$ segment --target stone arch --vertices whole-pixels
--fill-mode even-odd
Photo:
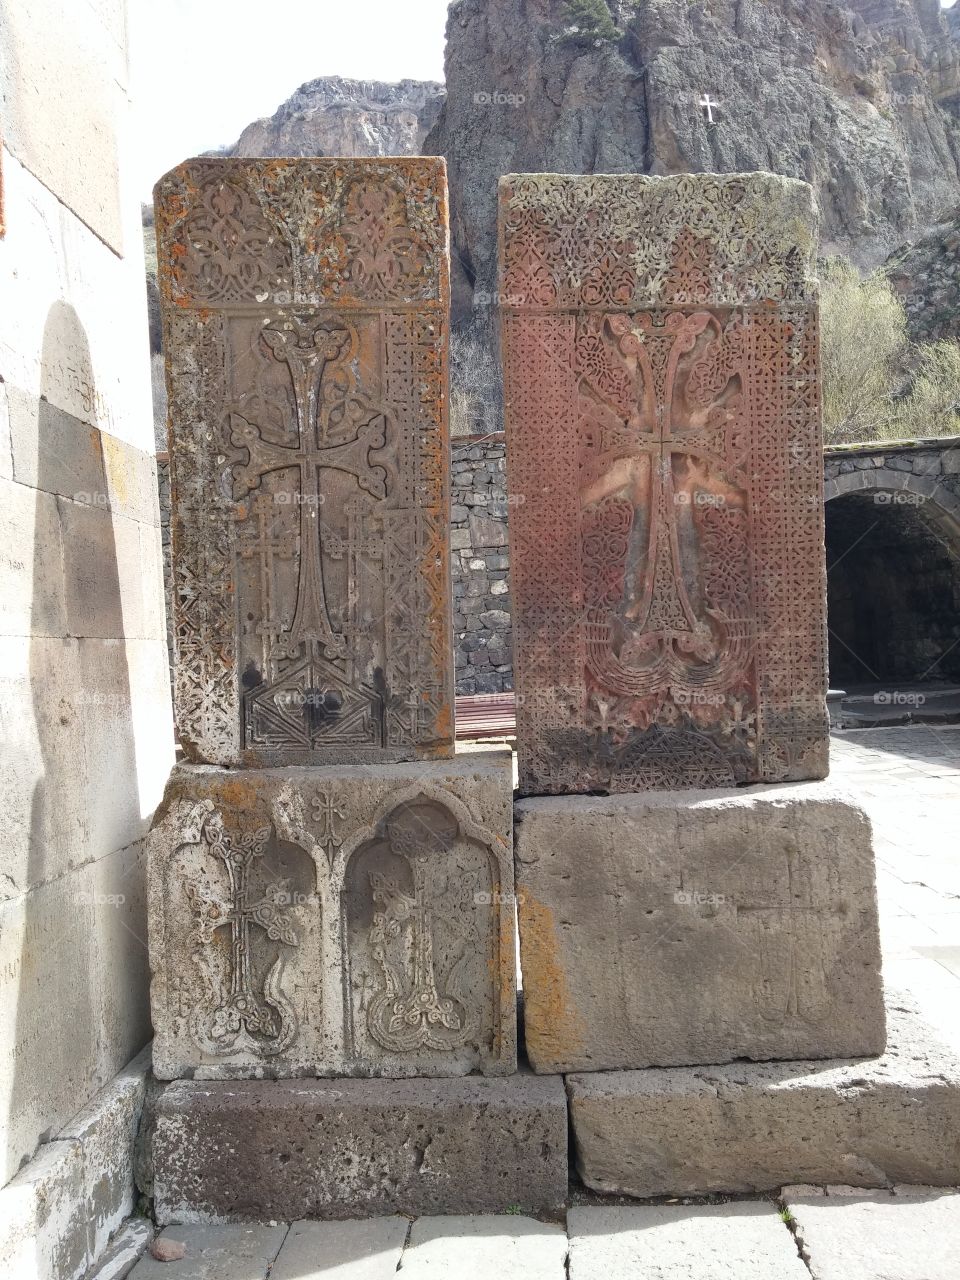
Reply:
[[[892,692],[913,684],[960,681],[960,499],[938,474],[918,474],[884,464],[870,465],[828,479],[825,492],[830,666],[832,686],[874,685]]]

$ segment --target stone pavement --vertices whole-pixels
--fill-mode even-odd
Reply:
[[[836,1188],[785,1187],[780,1202],[754,1199],[707,1205],[683,1204],[580,1205],[568,1211],[566,1228],[509,1213],[480,1217],[383,1218],[357,1222],[168,1228],[162,1236],[186,1242],[186,1258],[162,1264],[147,1255],[129,1273],[133,1280],[321,1280],[379,1280],[400,1273],[408,1280],[487,1280],[628,1280],[805,1280],[958,1280],[960,1276],[960,1192],[922,1187],[875,1192]],[[875,828],[885,974],[889,984],[909,989],[940,1033],[960,1050],[960,856],[956,834],[960,787],[960,727],[917,726],[850,732],[832,738],[832,780],[851,789],[870,814]],[[125,1270],[110,1272],[110,1280],[122,1280]]]
[[[871,1193],[798,1187],[785,1189],[780,1205],[769,1200],[707,1205],[670,1204],[621,1207],[579,1207],[569,1210],[566,1227],[513,1215],[420,1218],[412,1223],[400,1217],[347,1222],[304,1222],[285,1225],[168,1228],[160,1238],[185,1244],[185,1258],[164,1264],[147,1255],[129,1273],[132,1280],[374,1280],[401,1275],[407,1280],[624,1280],[771,1280],[955,1280],[960,1274],[960,1193],[907,1188]]]
[[[960,726],[910,726],[842,733],[832,737],[831,780],[850,789],[869,814],[874,827],[885,982],[891,987],[911,992],[925,1016],[949,1045],[960,1050],[960,773]]]

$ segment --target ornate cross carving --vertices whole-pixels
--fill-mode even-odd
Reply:
[[[248,1048],[265,1055],[277,1055],[289,1045],[297,1031],[296,1013],[279,986],[285,958],[281,952],[258,990],[253,975],[252,928],[260,928],[270,940],[296,946],[298,938],[287,916],[289,905],[289,881],[279,881],[269,886],[263,897],[253,901],[250,884],[252,866],[263,856],[273,830],[269,826],[235,837],[228,834],[218,813],[206,818],[200,834],[209,851],[224,863],[229,881],[226,897],[217,896],[205,882],[189,881],[185,887],[196,918],[195,937],[201,948],[211,944],[218,929],[230,930],[230,985],[212,1011],[201,1010],[194,1031],[203,1047],[219,1054],[230,1053],[236,1047]]]
[[[300,558],[295,611],[291,626],[279,636],[272,657],[278,658],[314,657],[322,650],[327,658],[343,658],[346,653],[346,638],[334,630],[327,607],[323,569],[324,544],[329,542],[331,554],[342,555],[342,541],[336,534],[321,535],[320,511],[323,501],[319,475],[325,467],[354,475],[361,489],[377,498],[386,497],[386,468],[370,463],[369,453],[386,445],[385,411],[369,403],[357,387],[344,391],[341,371],[353,355],[357,339],[351,327],[336,318],[322,321],[294,318],[293,328],[265,327],[260,337],[275,359],[288,365],[294,392],[297,421],[297,443],[289,446],[265,439],[260,427],[235,410],[230,412],[230,444],[247,450],[248,462],[233,467],[235,501],[242,498],[259,486],[264,475],[296,466],[300,472],[296,500],[300,508]]]
[[[612,334],[625,366],[596,373],[603,337],[592,333],[583,344],[584,384],[583,411],[591,418],[596,447],[588,454],[581,471],[581,507],[585,514],[584,552],[598,567],[590,606],[587,642],[590,667],[602,688],[639,698],[670,688],[684,696],[711,690],[726,692],[740,676],[749,655],[744,617],[730,614],[730,602],[692,597],[687,575],[699,551],[681,529],[680,510],[706,497],[718,506],[742,507],[742,496],[723,475],[725,463],[721,431],[726,412],[715,407],[718,397],[736,375],[737,332],[725,334],[709,312],[674,313],[662,319],[654,314],[608,315],[602,323]],[[681,360],[695,351],[701,337],[712,328],[715,337],[679,386]]]

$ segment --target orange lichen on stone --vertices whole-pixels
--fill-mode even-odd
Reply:
[[[584,1039],[583,1021],[570,996],[559,954],[556,925],[553,910],[523,892],[518,905],[521,946],[521,967],[524,974],[524,1011],[526,1048],[533,1068],[538,1071],[541,1061],[560,1061],[581,1051]]]

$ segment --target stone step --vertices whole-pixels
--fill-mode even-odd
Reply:
[[[157,1089],[142,1136],[141,1167],[151,1170],[157,1220],[159,1224],[370,1217],[391,1214],[553,1212],[563,1207],[567,1194],[567,1105],[562,1079],[521,1073],[511,1077],[410,1080],[177,1081]]]
[[[794,1183],[883,1187],[895,1182],[948,1186],[960,1183],[960,1056],[939,1042],[909,999],[888,994],[888,1048],[881,1057],[858,1060],[771,1062],[569,1075],[567,1081],[578,1171],[588,1187],[602,1192],[645,1197],[769,1191]]]

